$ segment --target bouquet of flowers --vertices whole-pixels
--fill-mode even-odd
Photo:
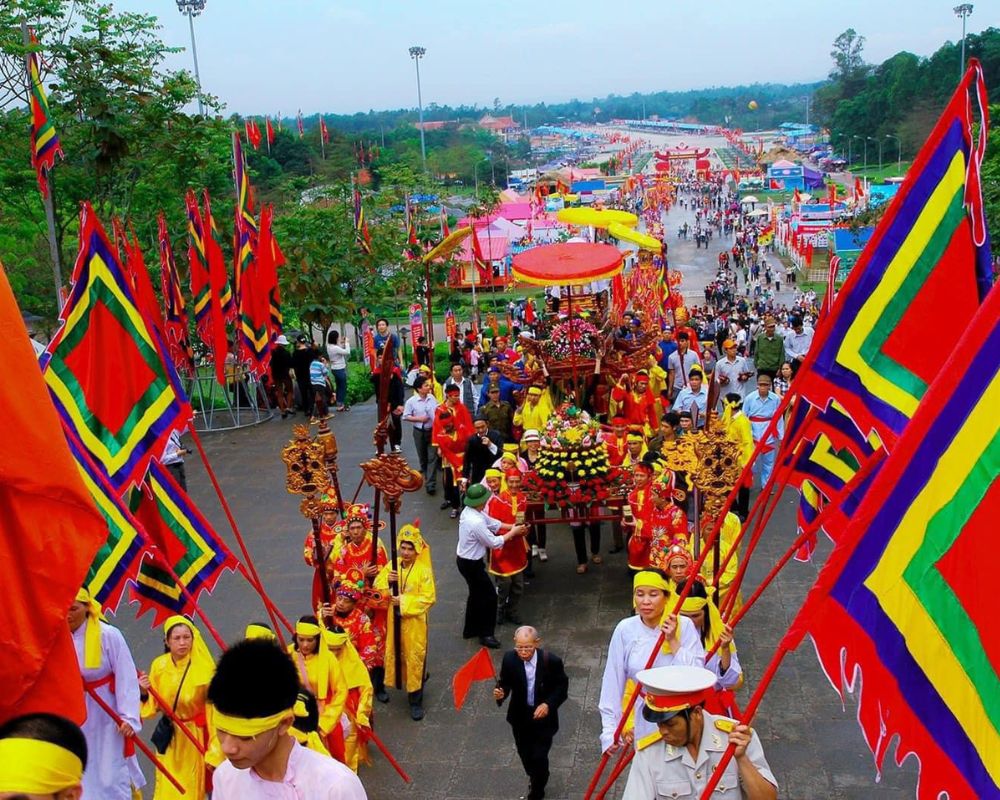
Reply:
[[[610,495],[611,486],[620,479],[619,470],[610,466],[605,445],[600,437],[600,425],[575,406],[563,405],[553,413],[541,434],[541,456],[534,471],[526,480],[526,490],[537,495],[550,505],[586,504],[606,500]]]
[[[547,344],[548,355],[552,358],[558,360],[563,360],[573,357],[584,359],[591,359],[596,358],[597,354],[595,343],[599,338],[599,330],[591,323],[579,318],[571,318],[554,326]]]

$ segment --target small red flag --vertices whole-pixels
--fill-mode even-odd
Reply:
[[[452,681],[454,701],[456,710],[460,710],[464,702],[473,682],[491,679],[496,680],[496,674],[488,648],[481,647],[472,658],[456,671]]]
[[[269,117],[265,117],[267,142],[269,146],[274,143],[275,139],[275,132]]]
[[[321,114],[320,119],[320,127],[321,137],[323,142],[328,144],[330,140],[329,133],[328,129],[325,123],[326,122]]]

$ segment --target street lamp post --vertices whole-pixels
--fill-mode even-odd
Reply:
[[[868,165],[867,158],[867,141],[873,137],[864,137],[864,163],[863,170],[866,174]]]
[[[878,140],[874,137],[869,137],[866,139],[878,143],[879,151],[879,169],[881,172],[882,166],[882,141]]]
[[[196,82],[198,93],[198,99],[199,115],[204,117],[204,108],[202,98],[202,89],[199,70],[195,36],[193,22],[193,18],[201,14],[207,4],[207,0],[176,0],[177,5],[180,12],[188,17],[190,30],[192,49]]]
[[[863,137],[859,135],[852,135],[851,137],[851,141],[852,143],[854,139],[864,140],[864,137]]]
[[[426,158],[425,137],[421,87],[419,67],[419,60],[425,55],[426,51],[425,47],[414,46],[409,48],[410,57],[414,60],[416,69],[416,75],[418,95],[418,108],[420,127],[420,134],[422,165],[425,174],[427,169]]]
[[[954,7],[953,12],[962,19],[961,57],[960,72],[960,81],[965,74],[965,51],[966,29],[966,18],[971,15],[974,6],[970,3],[964,3]]]
[[[900,137],[890,134],[886,134],[886,138],[896,139],[897,145],[897,177],[901,172],[901,141]]]

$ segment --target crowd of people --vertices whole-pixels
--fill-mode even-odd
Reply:
[[[389,388],[389,446],[399,452],[408,426],[427,495],[441,494],[439,528],[457,519],[456,568],[468,590],[461,635],[489,649],[499,648],[498,627],[509,625],[514,639],[493,695],[498,705],[510,700],[507,715],[533,800],[543,797],[549,776],[548,755],[569,684],[561,661],[522,616],[526,579],[551,577],[544,504],[526,491],[542,457],[542,434],[553,411],[571,406],[600,423],[609,464],[621,477],[626,493],[590,506],[570,526],[578,576],[604,564],[603,527],[610,527],[608,554],[624,553],[636,612],[617,625],[609,643],[599,704],[602,752],[633,745],[639,752],[624,796],[640,800],[668,773],[698,788],[707,780],[661,750],[737,747],[736,760],[723,780],[753,798],[775,797],[775,783],[754,732],[723,722],[739,715],[734,693],[744,679],[732,632],[718,608],[742,602],[732,584],[740,562],[734,551],[717,576],[709,559],[695,575],[696,537],[714,526],[692,499],[688,474],[670,467],[670,450],[717,414],[738,446],[742,466],[765,437],[751,477],[766,484],[783,431],[778,407],[809,350],[817,314],[815,294],[797,292],[793,305],[777,304],[769,290],[780,288],[753,218],[742,214],[723,185],[692,180],[678,186],[677,202],[696,211],[695,236],[720,239],[719,271],[683,324],[664,326],[645,367],[616,378],[597,370],[572,384],[554,380],[526,342],[567,313],[553,291],[538,310],[530,299],[510,301],[511,333],[489,336],[470,328],[452,343],[448,377],[438,381],[426,339],[415,342],[413,363],[404,367],[399,339],[383,318],[374,324],[375,386]],[[88,694],[82,741],[57,718],[31,718],[0,732],[0,754],[6,739],[49,741],[82,784],[84,797],[129,798],[146,782],[128,742],[154,719],[152,741],[165,768],[186,788],[186,797],[255,797],[252,776],[281,784],[293,773],[299,797],[364,798],[356,773],[369,759],[376,711],[397,689],[414,723],[424,719],[424,683],[428,675],[428,615],[438,599],[429,544],[415,524],[398,531],[395,569],[367,505],[346,504],[330,510],[305,538],[302,557],[314,576],[310,610],[298,618],[286,648],[269,625],[254,621],[216,663],[196,623],[173,616],[162,626],[164,653],[138,671],[123,635],[101,619],[99,606],[82,590],[67,616]],[[304,336],[278,339],[271,363],[271,384],[282,418],[301,412],[313,423],[348,411],[346,363],[352,347],[333,329],[321,348]],[[750,480],[721,524],[721,553],[727,555],[749,510]],[[649,330],[646,310],[629,307],[612,336],[625,343]],[[707,682],[695,696],[675,689],[671,668],[700,669]],[[622,700],[636,683],[644,685],[647,697],[628,724],[622,723]],[[155,800],[181,796],[163,773],[156,773]],[[172,440],[173,472],[183,474],[183,446]],[[678,616],[667,613],[670,599],[688,588]],[[383,382],[381,354],[392,352],[392,374]],[[660,633],[666,642],[653,658]]]

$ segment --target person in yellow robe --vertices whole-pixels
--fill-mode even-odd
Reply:
[[[208,745],[208,723],[206,717],[207,688],[214,674],[214,660],[196,626],[186,617],[176,615],[168,618],[163,625],[166,652],[152,661],[148,674],[140,673],[141,718],[148,719],[163,711],[151,690],[173,709],[175,715],[205,750]],[[165,753],[159,756],[165,767],[186,790],[182,795],[161,773],[157,771],[153,800],[173,800],[181,798],[202,798],[206,795],[205,782],[206,765],[205,756],[182,731],[175,730]]]
[[[330,652],[322,635],[323,631],[314,615],[300,617],[295,627],[294,641],[288,645],[288,651],[298,671],[302,687],[309,690],[316,698],[319,708],[318,728],[330,754],[341,762],[345,762],[344,735],[341,719],[347,697],[347,685],[338,661]]]
[[[723,419],[727,436],[739,444],[739,464],[742,470],[752,458],[755,447],[750,421],[742,411],[742,396],[738,393],[733,392],[727,394],[724,400],[725,408]],[[751,472],[740,487],[734,508],[739,517],[745,521],[749,512],[749,496],[753,477]]]
[[[549,390],[538,386],[532,386],[527,389],[524,402],[515,412],[513,420],[514,426],[524,430],[533,429],[541,431],[545,429],[549,417],[554,409],[554,405]]]
[[[324,636],[331,653],[338,662],[343,673],[348,691],[344,714],[345,718],[344,735],[345,764],[357,773],[359,763],[371,764],[367,745],[370,733],[374,691],[369,673],[357,650],[351,641],[349,635],[342,627],[335,625],[324,631]]]
[[[401,674],[399,682],[408,693],[411,718],[416,721],[423,719],[423,685],[426,673],[426,659],[428,635],[428,611],[436,603],[436,591],[431,559],[430,548],[415,525],[404,525],[398,534],[398,572],[393,572],[390,564],[376,577],[375,588],[381,589],[394,608],[398,610],[401,620],[401,645],[400,654]],[[393,611],[389,619],[385,666],[387,684],[397,685],[395,670],[395,643]],[[396,581],[398,594],[389,595],[389,585]]]
[[[731,512],[727,512],[719,533],[720,551],[720,564],[725,560],[741,530],[742,524],[738,516]],[[718,590],[718,606],[722,607],[725,603],[731,586],[739,568],[739,554],[737,549],[732,555],[719,577],[717,584]],[[706,558],[701,569],[701,575],[707,584],[712,584],[714,580],[713,570],[715,565],[714,554],[710,553]],[[702,517],[701,528],[702,536],[707,537],[711,532],[714,526],[714,520],[706,515]],[[738,611],[742,606],[742,596],[737,595],[732,611]]]

